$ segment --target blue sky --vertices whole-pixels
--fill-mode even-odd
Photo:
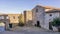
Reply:
[[[0,0],[0,13],[20,13],[24,11],[25,10],[30,10],[35,7],[35,6],[39,4],[45,6],[51,6],[55,7],[60,8],[60,0]]]

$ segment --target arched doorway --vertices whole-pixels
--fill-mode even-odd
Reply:
[[[41,27],[40,24],[40,22],[38,20],[36,25],[38,26],[36,27]]]
[[[0,31],[5,31],[5,23],[4,22],[0,22]]]

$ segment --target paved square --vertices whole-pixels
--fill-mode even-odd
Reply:
[[[8,31],[0,32],[0,34],[60,34],[59,32],[55,32],[46,30],[42,28],[34,27],[16,27],[16,29],[15,27],[13,31]]]

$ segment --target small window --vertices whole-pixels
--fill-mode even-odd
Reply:
[[[19,16],[18,17],[19,19]]]
[[[52,14],[49,15],[52,16]]]
[[[38,9],[36,9],[36,12],[38,12]]]
[[[15,16],[12,17],[15,19]]]
[[[9,19],[8,15],[6,18],[7,19]]]
[[[1,19],[4,19],[4,16],[1,16]]]

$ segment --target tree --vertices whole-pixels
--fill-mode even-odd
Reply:
[[[52,22],[51,20],[52,25],[55,26],[60,26],[60,18],[54,18]]]
[[[19,17],[19,26],[23,26],[24,24],[24,19],[23,14],[20,14]]]

